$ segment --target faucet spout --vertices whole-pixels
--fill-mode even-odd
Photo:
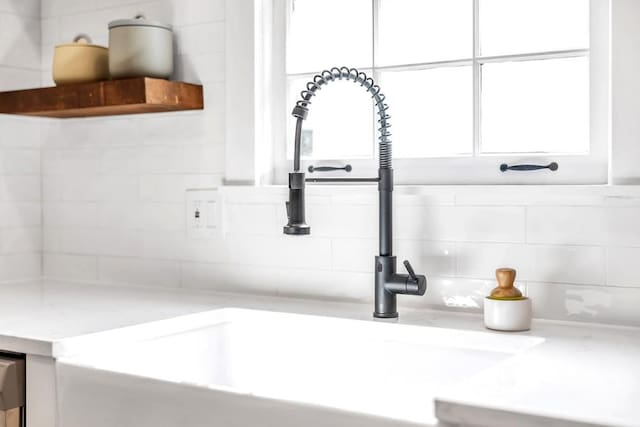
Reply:
[[[392,211],[393,176],[390,125],[389,121],[388,106],[385,102],[386,98],[372,78],[354,68],[336,67],[318,74],[306,86],[306,90],[301,92],[301,97],[291,113],[296,119],[293,172],[289,174],[289,200],[286,204],[288,221],[282,231],[289,235],[301,235],[310,234],[310,228],[305,219],[305,182],[377,182],[379,194],[379,254],[375,259],[375,306],[374,317],[383,318],[397,318],[397,294],[424,296],[427,285],[426,276],[416,275],[408,262],[404,261],[409,274],[405,275],[396,273],[396,258],[393,254]],[[308,115],[312,99],[323,86],[335,80],[350,80],[365,88],[371,95],[377,109],[379,128],[379,161],[378,178],[323,178],[306,179],[304,172],[300,172],[300,151],[302,124]]]

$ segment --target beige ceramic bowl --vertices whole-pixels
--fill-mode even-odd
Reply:
[[[76,37],[73,43],[59,45],[55,47],[53,65],[53,76],[54,82],[58,85],[97,82],[109,79],[108,48],[91,44],[91,39],[87,36],[82,35]]]

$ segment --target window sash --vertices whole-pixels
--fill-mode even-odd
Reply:
[[[474,44],[473,57],[456,60],[375,67],[375,57],[378,26],[378,0],[372,0],[374,17],[373,38],[374,62],[370,68],[362,70],[378,81],[381,71],[405,71],[465,65],[473,67],[473,103],[473,154],[461,157],[393,159],[398,184],[536,184],[540,183],[575,184],[591,184],[606,183],[608,171],[609,115],[608,55],[609,7],[607,0],[590,0],[590,49],[580,49],[493,56],[481,56],[479,43],[478,8],[479,0],[469,0],[474,2]],[[584,155],[549,153],[517,153],[485,154],[480,152],[480,105],[481,97],[480,76],[482,64],[573,57],[590,57],[590,152]],[[269,107],[282,112],[273,114],[274,124],[273,133],[274,141],[283,141],[273,144],[275,165],[273,170],[272,183],[284,184],[290,165],[286,151],[288,144],[283,142],[293,137],[292,129],[287,129],[289,106],[274,101]],[[378,163],[373,159],[364,160],[352,159],[315,159],[302,162],[304,169],[309,164],[351,164],[354,168],[353,175],[375,175]],[[285,69],[286,45],[274,46],[274,63],[280,63],[281,74],[274,72],[274,76],[280,76],[279,91],[283,95],[280,100],[287,100],[287,79],[297,77],[313,77],[315,73],[287,74]],[[529,163],[546,164],[556,160],[561,166],[557,172],[503,173],[499,171],[499,164]],[[285,31],[289,18],[289,0],[275,0],[274,5],[274,31]],[[343,175],[339,173],[324,173],[323,176]],[[286,35],[278,39],[286,40]],[[377,145],[374,151],[377,156]]]

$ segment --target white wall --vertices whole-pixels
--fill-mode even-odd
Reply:
[[[0,91],[29,88],[38,86],[40,73],[40,27],[39,23],[40,11],[40,0],[0,0]]]
[[[151,1],[97,0],[93,3],[68,0],[43,0],[43,69],[50,63],[49,52],[54,44],[71,39],[76,32],[86,32],[105,43],[107,21],[143,12],[149,17],[172,22],[176,27],[179,71],[175,77],[206,84],[206,111],[127,117],[48,121],[43,126],[44,263],[46,276],[107,284],[123,283],[367,301],[371,301],[373,289],[372,263],[376,248],[377,216],[375,188],[315,188],[309,191],[308,219],[312,227],[312,236],[298,238],[283,236],[285,188],[224,187],[224,235],[211,240],[190,240],[186,237],[184,204],[185,189],[220,185],[224,174],[224,81],[224,1],[168,0]],[[636,187],[466,187],[401,187],[396,190],[395,246],[398,257],[411,259],[415,269],[430,276],[429,289],[425,298],[403,297],[400,304],[480,311],[484,295],[494,286],[493,270],[508,265],[519,269],[519,285],[533,298],[536,317],[640,325],[640,314],[634,301],[640,301],[640,190]]]
[[[41,248],[42,242],[41,213],[40,142],[39,124],[38,120],[4,115],[0,115],[0,281],[39,277],[41,273]],[[0,90],[11,90],[38,86],[40,78],[40,0],[0,0]]]
[[[180,266],[176,252],[186,247],[184,208],[185,189],[216,186],[221,183],[224,166],[224,90],[225,71],[224,51],[224,0],[165,0],[144,2],[121,0],[83,2],[68,0],[43,0],[42,17],[43,68],[50,67],[53,45],[71,40],[76,33],[87,33],[98,43],[107,44],[109,21],[143,14],[149,18],[171,23],[174,27],[176,43],[176,79],[204,84],[206,110],[192,112],[66,120],[49,120],[43,126],[43,140],[44,220],[46,227],[44,246],[47,255],[44,259],[46,274],[50,276],[113,282],[131,282],[173,287],[179,282]],[[49,72],[43,74],[44,84],[50,83]]]

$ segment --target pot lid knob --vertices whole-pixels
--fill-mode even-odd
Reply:
[[[91,37],[85,34],[79,34],[75,36],[73,40],[74,43],[87,44],[91,44],[92,42]]]

